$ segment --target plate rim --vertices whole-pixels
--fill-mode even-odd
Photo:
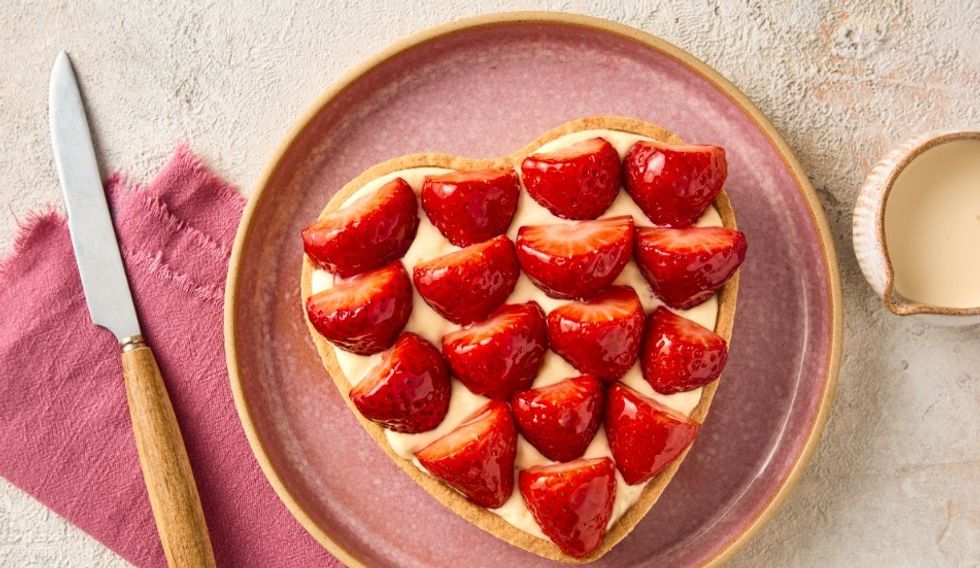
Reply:
[[[838,381],[842,351],[843,321],[842,293],[836,250],[822,206],[812,185],[794,154],[773,124],[741,91],[714,69],[684,50],[656,36],[624,24],[586,15],[546,11],[520,11],[495,13],[460,19],[425,29],[400,40],[377,52],[345,73],[327,88],[294,124],[262,171],[246,205],[234,240],[225,287],[224,316],[224,347],[234,403],[251,449],[270,484],[287,509],[311,536],[346,566],[361,568],[368,566],[330,536],[294,497],[271,462],[252,416],[239,373],[235,331],[239,273],[242,267],[242,245],[251,232],[253,215],[264,198],[269,181],[280,171],[283,160],[320,112],[364,76],[391,58],[434,40],[472,29],[517,24],[538,24],[584,28],[620,37],[677,61],[713,85],[754,123],[774,147],[801,192],[819,237],[831,306],[831,325],[825,378],[818,408],[801,449],[776,492],[742,531],[721,547],[703,566],[716,567],[726,563],[756,536],[783,504],[796,485],[819,443],[830,413]]]

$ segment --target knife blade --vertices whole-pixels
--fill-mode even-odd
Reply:
[[[70,235],[90,315],[94,324],[109,329],[121,343],[127,338],[140,335],[140,328],[104,192],[88,123],[77,82],[70,60],[64,51],[57,56],[52,70],[49,89],[49,118],[55,161],[66,205]]]
[[[171,402],[153,352],[142,336],[101,179],[87,119],[74,71],[66,52],[60,52],[52,69],[49,90],[49,116],[53,151],[68,214],[68,225],[86,300],[93,323],[112,332],[120,342],[122,354],[122,369],[137,450],[150,504],[168,565],[174,568],[215,567],[213,551],[189,459]]]

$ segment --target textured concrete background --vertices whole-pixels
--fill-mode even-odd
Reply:
[[[316,7],[292,2],[134,2],[46,1],[0,2],[0,203],[10,209],[0,214],[0,247],[9,248],[18,218],[59,197],[49,146],[45,107],[49,65],[61,47],[72,53],[82,80],[104,169],[130,171],[141,179],[160,167],[179,139],[185,139],[217,169],[247,192],[292,121],[342,72],[393,41],[431,25],[478,13],[522,9],[552,9],[588,13],[642,28],[683,47],[727,76],[768,114],[796,152],[821,195],[839,250],[846,306],[845,355],[836,405],[822,444],[801,483],[757,540],[733,564],[737,566],[980,566],[980,329],[936,329],[888,315],[861,277],[850,246],[850,215],[854,197],[866,171],[890,145],[933,128],[980,126],[980,2],[832,2],[803,0],[767,6],[755,2],[679,1],[511,2],[320,2]],[[120,558],[0,479],[0,566],[122,566]]]

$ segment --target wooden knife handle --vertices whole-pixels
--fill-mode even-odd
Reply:
[[[132,425],[141,466],[154,517],[168,564],[172,568],[214,567],[215,562],[206,524],[190,464],[173,408],[152,350],[138,336],[127,339],[123,347],[122,362]]]

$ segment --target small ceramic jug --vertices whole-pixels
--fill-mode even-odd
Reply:
[[[911,140],[892,150],[879,162],[867,177],[860,191],[855,207],[853,218],[853,243],[857,258],[865,277],[872,287],[882,298],[884,305],[893,313],[900,316],[913,316],[931,324],[953,326],[972,325],[980,323],[980,306],[969,308],[955,308],[923,304],[906,299],[894,289],[894,268],[889,256],[885,233],[885,211],[891,190],[902,171],[919,156],[928,150],[945,143],[962,140],[980,140],[980,131],[945,131],[927,134]]]

